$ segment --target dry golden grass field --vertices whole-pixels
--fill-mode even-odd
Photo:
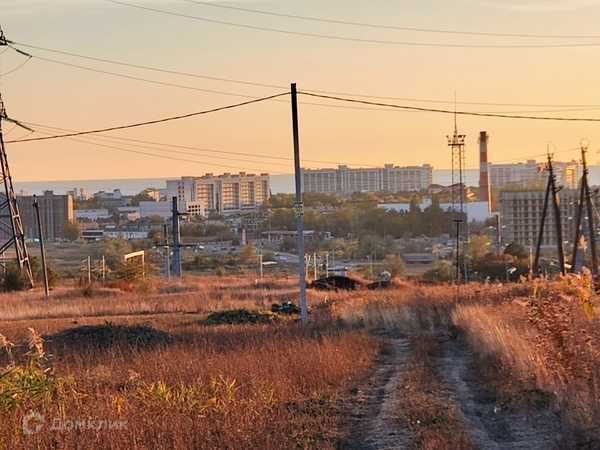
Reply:
[[[440,449],[501,448],[600,448],[600,363],[598,357],[600,337],[596,298],[585,278],[570,277],[562,280],[505,285],[425,286],[397,281],[389,291],[309,292],[310,324],[302,328],[294,315],[271,314],[271,304],[297,299],[294,279],[269,278],[260,282],[243,277],[188,277],[181,284],[168,284],[161,280],[86,289],[65,285],[57,287],[47,301],[39,290],[0,296],[0,449],[37,448],[178,449],[401,448]]]

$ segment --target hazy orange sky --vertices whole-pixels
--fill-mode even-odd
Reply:
[[[402,101],[395,103],[451,108],[455,90],[459,101],[550,105],[593,105],[583,110],[578,107],[457,106],[461,109],[582,117],[600,117],[599,46],[581,48],[481,49],[412,47],[327,40],[240,29],[119,6],[100,0],[1,0],[0,22],[8,38],[17,42],[180,71],[280,85],[296,81],[301,89],[318,89],[371,95],[443,100],[449,104],[432,104]],[[155,85],[67,67],[34,59],[21,69],[0,79],[9,115],[23,121],[73,129],[86,129],[154,119],[239,102],[244,98]],[[345,0],[261,1],[230,1],[222,4],[287,13],[402,26],[506,33],[599,35],[600,1],[478,0],[433,1]],[[300,108],[302,156],[307,159],[373,166],[389,162],[401,165],[431,163],[437,168],[449,168],[450,160],[445,137],[453,128],[452,117],[430,113],[342,109],[302,104]],[[7,145],[14,178],[21,181],[114,178],[144,178],[188,175],[239,170],[291,173],[291,162],[244,157],[257,162],[235,161],[235,157],[178,149],[190,155],[87,138],[125,149],[192,159],[197,162],[172,161],[66,140]],[[286,157],[292,155],[289,103],[270,102],[182,121],[120,132],[111,135],[203,148]],[[543,153],[550,140],[558,150],[573,149],[584,138],[590,142],[592,163],[600,158],[600,123],[560,123],[460,117],[458,126],[467,136],[467,166],[478,167],[477,137],[481,129],[489,132],[491,161],[517,160]],[[475,44],[530,44],[599,43],[600,36],[595,39],[533,39],[436,34],[370,29],[271,17],[192,4],[175,0],[130,0],[135,3],[200,17],[297,31],[382,40]],[[137,70],[31,50],[32,54],[138,77],[255,97],[277,93],[279,89],[257,87]],[[23,58],[9,50],[0,57],[0,74],[21,64]],[[557,160],[577,157],[577,151],[557,153]],[[15,129],[6,138],[17,139],[26,133]],[[310,162],[307,167],[325,166]]]

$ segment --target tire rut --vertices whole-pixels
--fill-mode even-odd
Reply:
[[[561,434],[561,418],[549,409],[510,410],[499,407],[494,396],[487,393],[473,372],[474,355],[468,345],[461,339],[450,338],[446,335],[440,335],[441,355],[438,360],[438,369],[440,377],[448,387],[456,402],[460,407],[465,419],[474,444],[481,449],[505,449],[509,450],[526,449],[543,449],[548,450],[560,448]]]
[[[400,392],[399,385],[403,378],[404,365],[406,357],[411,350],[408,338],[395,336],[386,338],[386,347],[377,369],[366,385],[357,389],[347,408],[349,436],[347,440],[341,444],[340,448],[368,450],[382,449],[391,450],[407,448],[409,440],[405,431],[399,426],[396,408],[398,396]]]

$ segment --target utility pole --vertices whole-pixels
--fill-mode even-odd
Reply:
[[[581,147],[583,171],[582,182],[582,193],[584,194],[588,220],[588,225],[589,239],[591,248],[592,264],[592,269],[593,279],[596,281],[598,273],[598,266],[596,242],[596,235],[593,206],[588,178],[589,176],[589,170],[587,165],[586,156],[587,149],[583,144]],[[580,217],[582,212],[582,205],[578,211]],[[575,251],[574,254],[574,258],[573,263],[575,260]],[[575,230],[578,234],[579,229]],[[578,216],[578,223],[580,218]]]
[[[586,185],[587,171],[585,155],[586,149],[583,145],[581,149],[583,172],[580,182],[580,190],[579,194],[576,214],[575,235],[573,243],[573,248],[571,264],[571,272],[575,273],[577,269],[576,265],[577,261],[582,224],[582,216],[584,205],[586,202]]]
[[[168,241],[168,227],[166,223],[163,226],[163,249],[165,252],[165,274],[170,282],[171,277],[170,256],[170,249]]]
[[[455,280],[456,284],[459,284],[461,279],[460,274],[461,270],[460,269],[460,229],[462,221],[461,219],[455,219],[454,221],[456,225],[456,235],[455,233],[456,241],[456,255],[455,259],[456,265]]]
[[[39,241],[40,247],[42,268],[43,280],[44,281],[45,297],[48,298],[49,296],[49,287],[46,260],[43,231],[39,207],[39,203],[36,196],[34,195],[33,207],[35,211],[37,221]]]
[[[560,189],[556,185],[556,179],[553,168],[552,161],[552,156],[548,152],[548,162],[551,185],[553,206],[557,241],[557,247],[560,271],[563,276],[566,275],[564,254],[563,239],[561,216],[558,193]]]
[[[91,256],[88,256],[87,259],[87,272],[88,286],[92,284],[91,269]]]
[[[182,214],[178,210],[178,199],[174,196],[172,199],[172,223],[173,245],[173,265],[172,272],[174,277],[178,278],[182,278],[181,246],[180,241],[180,225],[179,218]]]
[[[541,248],[543,241],[545,225],[546,216],[547,216],[548,205],[550,194],[552,188],[552,184],[550,176],[548,178],[545,194],[543,207],[542,214],[538,236],[536,246],[536,250],[535,257],[533,265],[533,272],[535,276],[539,276],[539,263]]]
[[[317,260],[317,256],[316,252],[313,252],[313,259],[314,277],[314,281],[317,281],[318,277],[318,269]]]
[[[301,318],[302,324],[308,323],[308,307],[306,295],[306,274],[304,262],[305,245],[304,238],[304,210],[302,190],[302,175],[300,157],[299,122],[298,119],[298,109],[297,88],[296,83],[291,83],[291,97],[292,119],[294,154],[295,180],[295,189],[296,201],[294,207],[297,225],[297,249],[299,261],[298,268],[300,302]]]
[[[101,263],[102,273],[102,280],[104,284],[106,280],[106,259],[104,254],[102,257]]]

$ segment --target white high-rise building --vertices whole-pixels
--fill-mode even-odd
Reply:
[[[355,169],[340,165],[337,169],[330,168],[322,169],[303,169],[304,192],[313,193],[344,194],[351,194],[355,192],[388,192],[392,193],[403,192],[413,192],[427,189],[432,183],[433,166],[428,165],[404,167],[399,167],[392,164],[387,164],[382,168],[359,168]]]
[[[212,211],[225,215],[236,214],[255,211],[269,199],[270,193],[270,182],[268,173],[258,175],[241,172],[237,174],[226,173],[222,175],[207,174],[200,177],[184,177],[180,179],[167,181],[167,198],[177,197],[179,202],[196,203],[201,205],[206,212]]]
[[[502,164],[489,164],[489,171],[491,188],[495,190],[507,187],[536,187],[545,185],[547,178],[547,172],[544,171],[545,163],[539,163],[534,160],[529,160],[524,163]],[[572,190],[577,187],[580,176],[579,169],[579,164],[575,161],[570,162],[553,162],[553,166],[556,174],[558,184]]]

